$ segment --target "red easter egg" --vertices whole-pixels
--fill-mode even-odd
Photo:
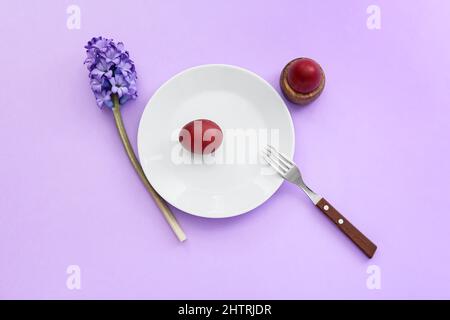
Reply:
[[[198,119],[190,122],[185,125],[181,130],[179,134],[179,141],[185,149],[197,154],[209,154],[213,152],[218,149],[221,144],[223,139],[223,135],[222,131],[218,125],[214,122],[210,120],[206,119]]]
[[[305,94],[313,91],[317,89],[321,83],[322,77],[322,72],[321,68],[318,63],[311,59],[307,58],[302,58],[295,61],[289,66],[288,71],[288,82],[291,87],[297,92]]]

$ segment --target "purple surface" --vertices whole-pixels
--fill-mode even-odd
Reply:
[[[9,1],[0,12],[0,25],[2,74],[0,81],[0,298],[265,298],[269,299],[330,298],[450,298],[449,202],[450,118],[450,1],[443,1],[282,1],[192,1],[131,1],[126,6],[117,1],[74,1],[81,8],[81,30],[69,30],[66,26],[68,1]],[[223,220],[202,219],[174,210],[189,239],[185,244],[178,243],[132,169],[122,149],[110,111],[97,109],[83,64],[85,42],[97,34],[123,41],[137,65],[140,97],[126,106],[123,113],[129,133],[135,145],[139,119],[151,94],[170,76],[188,67],[209,63],[228,63],[251,69],[277,87],[278,75],[284,64],[296,56],[308,56],[319,60],[327,75],[326,89],[318,101],[304,108],[288,104],[296,130],[296,158],[312,188],[325,195],[339,210],[380,246],[373,260],[368,260],[293,186],[286,184],[265,204],[247,215]],[[368,30],[366,9],[371,3],[381,7],[381,30]],[[81,290],[68,290],[66,269],[70,264],[81,267]],[[381,289],[371,291],[366,285],[367,267],[376,264],[381,270]]]

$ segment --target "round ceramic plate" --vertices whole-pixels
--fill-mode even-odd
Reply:
[[[141,164],[148,179],[158,193],[167,201],[178,209],[194,215],[210,218],[219,218],[235,216],[249,211],[264,203],[280,186],[283,180],[260,158],[260,150],[268,143],[275,146],[282,152],[292,158],[294,150],[294,133],[292,119],[283,100],[270,84],[256,74],[238,67],[227,65],[204,65],[188,69],[174,76],[158,89],[147,104],[140,122],[138,134],[138,148]],[[195,119],[209,119],[218,124],[223,131],[223,141],[215,154],[206,156],[194,155],[183,149],[178,141],[178,135],[182,126]]]

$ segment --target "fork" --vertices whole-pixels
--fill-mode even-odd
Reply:
[[[369,258],[372,258],[377,248],[377,246],[371,241],[354,226],[341,214],[323,197],[311,190],[304,182],[300,171],[296,164],[290,160],[286,156],[279,152],[273,147],[273,146],[269,145],[263,150],[263,157],[268,164],[279,174],[286,180],[296,185],[301,188],[315,205]]]

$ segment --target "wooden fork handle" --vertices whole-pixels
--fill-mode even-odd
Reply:
[[[369,258],[372,258],[377,248],[377,246],[371,241],[354,226],[341,214],[326,200],[322,197],[316,205],[331,221],[335,223],[340,230]]]

